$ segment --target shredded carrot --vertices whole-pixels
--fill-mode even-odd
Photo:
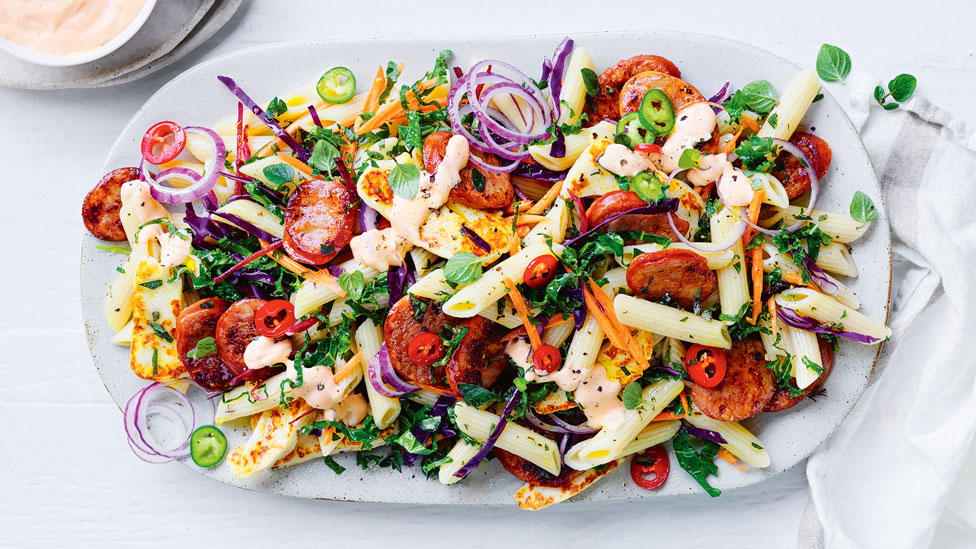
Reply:
[[[358,352],[341,368],[337,371],[335,373],[332,380],[337,383],[352,374],[354,370],[358,367],[362,357],[362,353]]]
[[[752,314],[749,320],[751,324],[755,325],[762,308],[761,297],[763,286],[762,248],[758,247],[751,250],[751,271],[753,286],[753,307]],[[766,194],[764,189],[760,189],[755,191],[751,202],[748,209],[748,214],[749,220],[753,223],[757,223],[762,204]]]
[[[522,321],[527,333],[533,350],[539,349],[542,345],[541,339],[535,325],[530,322],[530,311],[528,306],[513,280],[507,276],[502,278],[509,291],[509,296],[513,303]]]
[[[516,231],[519,238],[523,238],[529,233],[531,229],[529,226],[525,225],[521,225],[517,227]]]
[[[365,112],[376,113],[379,107],[379,98],[386,85],[386,79],[381,65],[375,76],[371,87],[367,95],[362,111]],[[362,118],[357,117],[356,121],[354,124],[354,130],[358,130],[362,123]]]
[[[616,327],[610,321],[607,316],[600,308],[594,296],[585,287],[582,289],[585,304],[586,304],[588,313],[593,315],[604,332],[613,345],[621,349],[626,351],[627,347],[621,335],[616,331]]]
[[[444,396],[448,396],[453,397],[455,396],[445,389],[420,382],[416,381],[412,381],[412,383],[423,389],[427,390],[439,395]]]
[[[768,302],[768,305],[770,310],[772,334],[774,342],[778,335],[778,322],[775,298],[775,296],[771,296]]]
[[[273,253],[267,255],[284,268],[301,277],[314,283],[339,288],[335,277],[327,272],[311,269],[296,262],[286,255],[281,254],[280,257]],[[262,246],[268,246],[263,240],[259,240]]]
[[[561,190],[563,182],[561,181],[552,185],[547,191],[544,196],[539,199],[535,204],[526,211],[527,214],[541,214],[549,207],[559,194]]]
[[[685,391],[682,391],[679,396],[682,406],[683,413],[687,415],[690,411],[687,398]]]
[[[277,157],[297,170],[307,175],[312,175],[313,169],[308,165],[284,152],[278,152],[276,155]]]
[[[741,129],[734,135],[733,139],[729,141],[726,145],[720,152],[728,154],[732,153],[735,148],[740,137],[743,131],[743,128],[739,128]]]
[[[633,358],[643,370],[649,369],[649,364],[642,350],[632,336],[630,329],[624,326],[617,320],[615,311],[612,301],[593,279],[589,279],[589,284],[592,294],[597,302],[603,307],[609,321],[614,324],[626,347]]]
[[[695,189],[699,194],[703,200],[707,201],[710,196],[713,189],[715,185],[714,181],[713,183],[710,183],[704,187],[696,187]]]
[[[670,420],[682,419],[688,415],[685,413],[676,414],[672,412],[662,412],[650,421],[654,422]]]
[[[334,431],[333,427],[327,427],[322,431],[321,439],[324,444],[328,444],[332,442]]]
[[[743,471],[745,471],[746,467],[738,464],[737,458],[725,449],[721,449],[717,452],[717,456]]]
[[[405,115],[403,107],[399,101],[391,101],[379,107],[374,116],[360,126],[356,133],[360,135],[374,130],[385,124],[402,118],[405,119]],[[412,110],[418,110],[422,112],[426,112],[446,106],[447,101],[446,97],[432,99],[427,102],[435,104],[421,106],[413,90],[406,92],[407,106]],[[420,84],[419,89],[425,91],[434,85],[435,80],[429,80]]]
[[[787,272],[782,274],[782,279],[790,283],[798,286],[802,286],[813,290],[818,292],[822,291],[815,284],[811,283],[804,283],[800,275],[796,273]]]
[[[510,238],[508,251],[511,256],[515,255],[519,252],[520,248],[521,241],[519,235],[515,234]]]
[[[507,341],[519,337],[525,337],[527,333],[525,326],[521,326],[511,331],[502,337],[502,341]],[[557,317],[555,316],[549,320],[543,328],[546,329],[563,324],[572,320],[572,317]]]
[[[521,213],[516,221],[516,224],[519,225],[537,223],[544,221],[549,220],[549,218],[545,216],[541,215],[529,214]],[[512,221],[508,217],[505,221]]]
[[[750,129],[755,132],[758,132],[760,128],[756,121],[754,121],[747,117],[741,115],[740,119],[742,124]]]

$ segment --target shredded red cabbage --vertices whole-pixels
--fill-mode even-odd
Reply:
[[[777,308],[777,317],[789,326],[821,334],[828,334],[852,340],[860,343],[869,344],[877,343],[881,339],[849,331],[839,330],[828,324],[823,324],[814,319],[800,315],[794,310],[790,308],[781,306]]]
[[[375,229],[377,228],[380,215],[380,213],[365,203],[361,203],[360,206],[359,217],[360,227],[363,232]]]
[[[791,287],[791,285],[787,283],[783,282],[778,282],[771,285],[765,287],[761,295],[761,300],[764,302],[768,301],[772,296],[777,294]]]
[[[411,268],[406,257],[399,267],[388,269],[388,288],[391,305],[399,301],[405,293],[406,289],[416,282],[416,278],[412,268]]]
[[[544,79],[547,79],[550,92],[550,96],[554,105],[554,121],[560,117],[561,107],[559,98],[564,77],[564,74],[569,57],[574,47],[574,41],[568,37],[565,37],[555,50],[552,58],[548,65],[550,69]],[[552,155],[558,158],[563,156]],[[563,147],[563,155],[566,151]],[[544,73],[546,72],[544,64]]]
[[[345,185],[351,190],[355,191],[356,187],[355,181],[353,179],[350,172],[346,166],[339,157],[335,157],[334,162],[335,166],[341,177]]]
[[[412,431],[415,437],[421,444],[426,445],[432,434],[438,431],[442,425],[449,409],[455,404],[456,400],[453,396],[441,395],[434,404],[429,413],[429,417],[434,418],[441,418],[441,422],[431,429],[424,429],[419,424],[414,427]]]
[[[727,81],[717,93],[707,99],[708,102],[713,103],[724,103],[726,94],[729,88],[731,83]],[[717,113],[721,111],[722,109],[718,107],[712,106],[713,110]]]
[[[582,233],[586,233],[588,229],[588,222],[585,208],[581,199],[576,194],[571,191],[568,191],[569,195],[573,201],[580,218],[580,225],[578,230]]]
[[[521,392],[516,388],[509,398],[497,424],[495,426],[480,450],[454,474],[457,478],[463,478],[480,464],[493,448],[508,422],[508,418],[521,396]]]
[[[318,114],[316,109],[314,105],[309,105],[308,108],[310,114],[314,124],[320,128],[324,127]]]
[[[549,155],[554,158],[564,158],[566,153],[565,138],[564,134],[557,125],[553,130],[556,139],[551,143]]]
[[[587,313],[587,309],[584,298],[583,289],[583,282],[581,280],[578,286],[573,291],[569,292],[569,297],[581,304],[573,310],[574,321],[574,325],[577,330],[582,329]]]
[[[812,281],[825,295],[836,296],[839,289],[837,285],[828,278],[826,274],[813,260],[808,257],[803,257],[802,262],[809,273]]]
[[[258,119],[265,123],[277,137],[283,141],[287,146],[291,148],[300,161],[307,162],[310,157],[310,153],[290,135],[275,121],[267,117],[265,111],[252,100],[237,84],[233,79],[225,76],[218,76],[217,79],[228,88],[228,90],[236,96],[241,103],[252,111]]]
[[[277,239],[277,238],[249,222],[242,219],[236,215],[218,212],[212,215],[222,218],[243,230],[251,235],[260,239],[267,243],[269,243]]]
[[[606,226],[610,223],[623,215],[646,214],[657,214],[677,211],[679,200],[676,198],[669,198],[659,203],[640,206],[613,216],[607,219],[598,225],[579,235],[564,242],[564,246],[571,246],[591,236],[601,228]]]
[[[466,226],[467,225],[462,224],[462,229],[464,233],[475,245],[486,253],[490,254],[492,250],[490,245],[479,235],[473,230]]]
[[[333,265],[327,266],[327,270],[332,276],[337,277],[345,272],[343,268],[339,266]]]
[[[685,425],[681,428],[690,434],[701,439],[710,441],[719,444],[726,444],[727,442],[721,434],[715,431],[696,427],[691,425]]]
[[[556,171],[550,170],[538,164],[522,163],[512,172],[512,175],[523,177],[536,180],[545,181],[552,183],[556,183],[565,179],[566,171]]]

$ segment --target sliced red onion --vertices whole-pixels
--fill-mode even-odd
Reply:
[[[561,434],[570,433],[566,430],[547,423],[541,420],[530,407],[526,412],[525,417],[528,422],[534,426],[545,431]]]
[[[819,178],[816,172],[815,166],[801,149],[791,142],[773,137],[772,141],[781,147],[785,151],[791,154],[801,161],[802,165],[805,169],[809,178],[811,188],[809,201],[806,210],[811,213],[815,208],[819,196],[820,188]],[[788,228],[788,232],[793,233],[800,229],[804,225],[804,220],[799,220]]]
[[[136,392],[126,404],[124,412],[124,428],[130,448],[143,461],[156,464],[169,462],[189,456],[189,439],[196,426],[196,411],[190,399],[184,394],[162,383],[155,382]],[[169,448],[161,448],[148,432],[146,419],[153,413],[163,415],[178,425],[182,425],[185,435],[178,438],[178,443]],[[169,406],[152,403],[153,397],[162,392],[169,392],[179,397],[190,411],[190,420],[188,421],[173,408]]]
[[[575,237],[564,242],[564,246],[571,246],[580,241],[592,235],[601,228],[606,226],[618,218],[624,215],[645,214],[656,214],[665,213],[669,214],[677,210],[679,202],[678,198],[669,198],[660,203],[648,204],[644,206],[640,206],[613,216]]]
[[[249,183],[254,180],[250,176],[242,175],[236,175],[221,171],[220,175],[225,178],[236,182]]]
[[[714,95],[707,99],[707,102],[712,103],[723,103],[725,95],[729,88],[730,84],[731,83],[727,81],[718,92]],[[713,110],[717,113],[723,109],[713,106]]]
[[[765,286],[761,295],[762,302],[765,302],[773,296],[779,293],[792,287],[790,284],[783,282],[778,282],[771,285]]]
[[[314,124],[320,128],[324,127],[322,123],[316,109],[314,105],[309,105],[308,108],[309,112]]]
[[[585,424],[579,425],[574,425],[560,418],[554,414],[550,414],[548,417],[555,425],[570,433],[580,435],[595,433],[597,430]]]
[[[569,195],[573,201],[576,209],[580,217],[580,225],[578,230],[582,233],[586,233],[588,226],[586,211],[581,199],[574,193],[572,191],[568,191]]]
[[[278,239],[274,236],[249,222],[235,215],[226,213],[214,212],[211,217],[218,217],[229,223],[262,240],[268,244]]]
[[[233,79],[225,76],[217,76],[218,80],[227,87],[230,92],[236,96],[241,103],[249,109],[257,118],[268,126],[271,131],[289,147],[290,147],[300,161],[307,162],[310,157],[310,153],[290,135],[275,121],[267,117],[264,110],[253,101],[237,84]]]
[[[748,219],[748,214],[745,207],[737,209],[738,217],[750,227],[766,235],[774,236],[780,233],[779,231],[759,226]],[[719,191],[720,199],[725,202]],[[720,188],[716,185],[716,191]]]
[[[469,472],[475,469],[488,454],[497,442],[508,422],[508,417],[512,412],[521,395],[519,390],[515,389],[509,398],[497,424],[494,427],[479,451],[455,473],[456,477],[461,478],[465,477]]]
[[[327,266],[327,270],[332,276],[337,277],[345,272],[343,268],[339,266],[333,265]]]
[[[198,133],[202,134],[209,138],[212,144],[211,155],[204,167],[204,176],[200,176],[188,168],[174,167],[161,172],[154,178],[147,170],[143,170],[143,177],[149,184],[152,197],[163,204],[185,204],[202,198],[210,193],[220,177],[220,172],[217,168],[222,165],[226,157],[226,149],[222,138],[211,129],[197,126],[188,126],[183,128],[185,132]],[[189,178],[194,183],[184,188],[163,187],[161,183],[177,177]]]
[[[838,285],[831,281],[824,271],[812,260],[808,256],[801,259],[805,267],[809,273],[812,281],[825,295],[836,296],[839,290]]]
[[[675,235],[677,235],[679,241],[698,251],[705,252],[720,252],[728,249],[735,245],[742,237],[745,233],[748,226],[741,217],[733,227],[731,232],[726,239],[718,243],[707,243],[693,242],[687,239],[677,228],[675,224],[671,213],[668,213],[668,221],[671,228]]]
[[[377,229],[380,213],[365,203],[360,204],[359,218],[360,226],[363,232],[371,230]]]
[[[419,387],[415,386],[404,381],[395,373],[389,359],[387,344],[384,342],[377,353],[371,360],[367,369],[368,377],[370,384],[379,394],[391,398],[398,398],[419,390]]]
[[[467,225],[462,224],[462,229],[465,234],[475,245],[486,253],[490,254],[492,250],[491,246],[479,235],[473,230],[466,226]]]
[[[518,176],[541,181],[546,181],[552,183],[556,183],[565,179],[567,171],[554,171],[537,164],[523,163],[511,174]]]
[[[681,427],[690,434],[701,439],[710,441],[719,444],[727,444],[727,442],[721,434],[715,431],[697,427],[690,425],[685,425]]]
[[[800,315],[793,309],[781,306],[777,308],[777,317],[789,326],[796,328],[821,334],[828,334],[852,340],[860,343],[869,344],[877,343],[881,339],[849,331],[839,330],[828,324],[823,324],[814,319]]]
[[[335,166],[341,177],[345,185],[351,190],[356,191],[356,185],[349,170],[342,161],[340,157],[335,157],[334,162]]]

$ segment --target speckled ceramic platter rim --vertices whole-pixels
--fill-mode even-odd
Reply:
[[[103,172],[138,162],[139,140],[146,127],[159,120],[171,119],[180,123],[208,125],[234,111],[234,99],[215,78],[219,74],[230,76],[260,102],[316,79],[324,69],[340,64],[350,68],[365,81],[377,66],[392,58],[406,63],[405,81],[411,81],[430,67],[437,52],[447,47],[455,51],[454,64],[466,67],[470,58],[498,58],[513,63],[532,75],[539,72],[543,56],[550,55],[561,35],[495,38],[386,40],[279,44],[243,50],[208,61],[187,71],[162,88],[134,115],[109,152]],[[479,468],[460,484],[447,487],[412,470],[400,474],[389,470],[360,471],[350,455],[338,459],[348,470],[337,477],[319,461],[268,473],[246,483],[234,478],[225,463],[213,470],[194,469],[219,481],[254,490],[299,497],[372,502],[509,505],[520,483],[493,461]],[[845,212],[852,194],[858,188],[872,197],[879,209],[878,219],[867,236],[852,247],[861,275],[849,283],[862,300],[864,312],[873,318],[886,319],[890,285],[890,241],[886,214],[876,176],[859,136],[837,102],[829,94],[811,108],[805,123],[831,144],[834,154],[820,206]],[[773,461],[769,469],[740,471],[721,461],[715,487],[730,489],[754,484],[775,476],[807,457],[836,430],[867,386],[879,349],[845,342],[827,386],[827,396],[779,414],[766,414],[747,422],[768,449]],[[737,86],[764,77],[782,91],[800,66],[745,43],[708,36],[668,32],[576,34],[577,44],[589,49],[601,70],[621,58],[647,52],[666,56],[680,67],[685,78],[709,96],[729,79]],[[112,333],[103,319],[103,300],[122,256],[96,251],[97,240],[85,234],[82,249],[82,304],[92,358],[112,398],[120,405],[144,384],[127,369],[127,350],[110,344]],[[635,487],[623,466],[573,501],[650,498],[702,492],[700,486],[676,467],[665,487],[652,493]],[[225,427],[232,445],[241,442],[249,431],[243,421]]]

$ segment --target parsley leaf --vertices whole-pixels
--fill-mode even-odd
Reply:
[[[816,64],[816,70],[821,79],[828,82],[842,82],[848,75],[851,69],[851,59],[847,52],[838,47],[825,43],[821,47],[818,53]]]
[[[455,285],[473,283],[482,277],[482,259],[470,252],[459,252],[449,259],[444,267],[444,275],[446,280],[450,283]]]
[[[163,282],[160,280],[151,280],[138,284],[148,289],[156,289],[162,286]]]
[[[491,390],[475,384],[463,383],[459,383],[458,388],[461,392],[462,399],[470,406],[475,408],[479,408],[491,402],[503,402],[506,398]]]
[[[390,171],[388,179],[389,185],[396,195],[408,200],[412,200],[417,194],[419,190],[419,181],[420,173],[418,168],[412,164],[406,163],[398,164]]]
[[[483,192],[485,187],[486,179],[485,175],[478,169],[474,168],[472,171],[472,183],[475,188],[478,192]]]
[[[869,222],[877,218],[877,211],[870,197],[858,189],[853,196],[850,206],[850,213],[853,219],[861,223]]]
[[[642,388],[640,384],[636,382],[630,382],[624,389],[622,393],[622,398],[624,406],[627,410],[632,410],[643,404],[644,400],[642,396]]]
[[[742,162],[743,167],[756,172],[769,173],[774,167],[774,161],[781,148],[773,142],[771,138],[760,138],[754,135],[750,135],[747,139],[741,141],[734,151]]]
[[[700,450],[695,449],[690,440],[691,436],[687,431],[680,430],[672,440],[673,447],[679,466],[691,475],[705,490],[711,497],[718,497],[722,491],[713,487],[708,482],[707,477],[711,475],[717,475],[718,469],[714,462],[715,457],[720,449],[719,445],[713,442],[704,440]]]

